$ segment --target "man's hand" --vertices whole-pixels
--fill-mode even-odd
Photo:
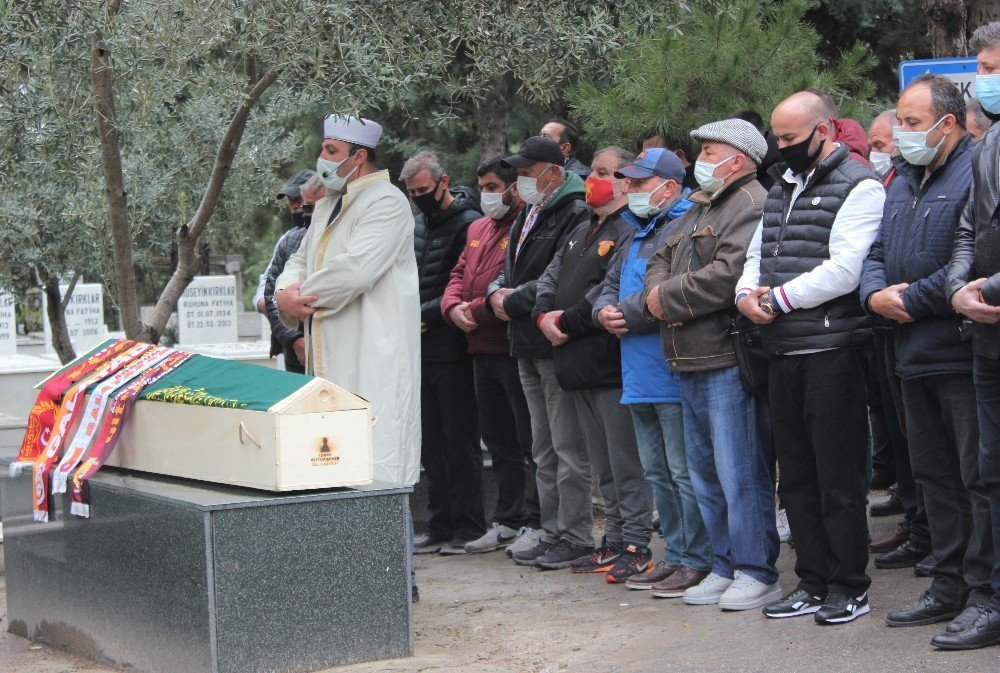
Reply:
[[[610,333],[620,337],[628,332],[623,314],[616,306],[608,305],[603,307],[598,311],[597,318],[599,323]]]
[[[951,299],[951,305],[958,312],[977,322],[988,324],[996,324],[1000,319],[1000,307],[991,306],[984,301],[980,290],[987,280],[986,278],[979,278],[967,284],[953,295]]]
[[[304,339],[302,336],[294,341],[292,346],[296,357],[303,366],[306,362],[306,358]]]
[[[557,319],[563,314],[562,310],[546,312],[539,324],[539,328],[553,346],[559,346],[567,342],[569,337],[556,326]]]
[[[452,308],[449,312],[449,317],[458,328],[467,333],[471,332],[478,328],[478,325],[473,318],[471,312],[469,302],[464,302]]]
[[[660,320],[664,320],[664,315],[659,297],[658,287],[654,287],[647,296],[646,301],[646,305],[651,314]]]
[[[760,301],[762,297],[767,296],[770,292],[770,287],[759,287],[743,298],[737,303],[737,307],[740,312],[754,323],[760,325],[764,325],[769,324],[775,320],[777,314],[769,314],[760,307]]]
[[[509,321],[510,318],[505,311],[503,305],[504,299],[515,291],[511,288],[501,288],[492,294],[489,299],[492,308],[495,315],[499,318],[505,321]]]
[[[299,292],[303,281],[299,281],[289,286],[283,290],[275,293],[275,300],[280,310],[292,315],[303,321],[310,316],[315,313],[317,309],[313,308],[310,304],[318,299],[318,295],[303,295]]]
[[[908,287],[908,283],[900,283],[871,294],[868,300],[869,308],[874,312],[884,317],[902,324],[913,322],[913,318],[906,311],[902,296],[903,291]]]

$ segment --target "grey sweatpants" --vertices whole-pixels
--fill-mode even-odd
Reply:
[[[608,543],[648,547],[652,535],[651,519],[652,501],[651,492],[640,461],[634,427],[629,410],[620,403],[623,389],[619,388],[576,390],[567,393],[573,401],[592,466],[596,474],[604,501],[606,518],[604,534]]]
[[[551,543],[564,539],[576,545],[589,547],[593,546],[593,517],[590,493],[590,464],[575,407],[569,396],[558,384],[555,377],[553,359],[518,358],[518,362],[521,381],[531,418],[533,458],[536,464],[536,479],[544,540]]]

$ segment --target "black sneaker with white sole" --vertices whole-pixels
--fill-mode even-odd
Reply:
[[[790,618],[818,612],[823,605],[824,599],[818,596],[813,595],[801,589],[796,589],[777,601],[761,609],[764,615],[771,618]]]
[[[828,625],[846,623],[870,612],[870,606],[868,601],[867,592],[857,597],[852,597],[837,593],[831,593],[814,616],[816,623],[823,625]]]

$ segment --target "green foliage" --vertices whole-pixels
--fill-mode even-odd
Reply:
[[[867,47],[856,43],[834,63],[824,63],[815,51],[820,41],[817,31],[802,20],[810,4],[805,0],[773,2],[766,0],[722,0],[702,3],[656,35],[639,40],[608,81],[580,83],[569,95],[576,113],[594,141],[632,146],[645,128],[662,127],[668,135],[685,138],[693,127],[728,116],[738,109],[754,109],[766,119],[777,102],[794,91],[815,86],[826,89],[841,108],[843,116],[871,117],[865,102],[873,93],[867,74],[875,63]]]

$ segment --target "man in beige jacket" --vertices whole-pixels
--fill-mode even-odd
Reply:
[[[312,224],[298,251],[290,257],[276,284],[275,299],[281,311],[303,321],[307,373],[325,378],[369,400],[377,420],[374,431],[374,480],[390,485],[412,485],[418,480],[420,449],[420,310],[416,264],[413,252],[414,221],[406,196],[391,183],[387,170],[377,170],[375,147],[383,129],[375,121],[332,114],[324,120],[324,139],[316,170],[327,187],[327,196],[316,204]]]

